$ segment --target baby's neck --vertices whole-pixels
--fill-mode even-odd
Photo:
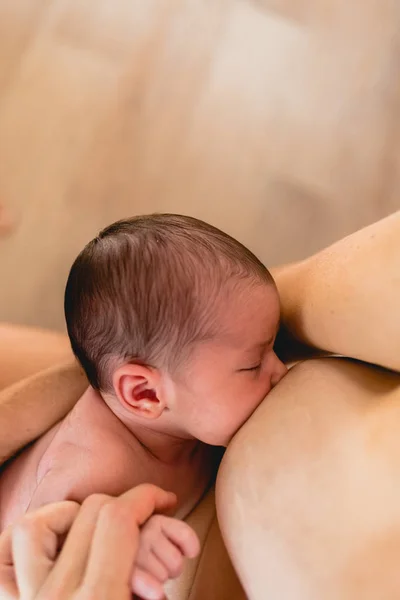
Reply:
[[[198,456],[203,454],[206,450],[207,446],[198,440],[191,437],[187,437],[184,433],[163,429],[153,420],[145,421],[147,420],[140,421],[134,420],[128,412],[121,408],[119,401],[112,397],[104,397],[103,401],[119,420],[141,445],[144,450],[154,459],[165,465],[174,466],[190,464],[198,460]]]
[[[160,476],[165,477],[165,486],[160,482],[161,486],[177,494],[179,502],[175,515],[179,518],[185,518],[198,503],[206,491],[214,483],[219,463],[220,455],[217,448],[211,447],[197,440],[177,438],[169,434],[148,430],[142,428],[132,428],[131,432],[146,454],[149,468],[159,471]]]
[[[154,458],[160,462],[167,465],[176,465],[184,463],[191,463],[198,460],[198,456],[206,450],[206,446],[199,441],[194,439],[187,439],[175,436],[168,433],[157,431],[136,425],[127,427],[146,451]]]
[[[157,471],[160,477],[165,477],[165,484],[161,479],[159,484],[167,489],[176,493],[179,499],[177,511],[174,515],[180,518],[185,518],[198,503],[206,491],[214,483],[221,456],[221,450],[203,443],[198,440],[181,438],[164,432],[156,431],[140,426],[130,426],[129,430],[144,452],[143,459],[150,471]]]
[[[187,438],[147,427],[140,423],[135,423],[110,408],[98,394],[92,393],[87,398],[86,402],[88,415],[107,413],[109,426],[120,441],[130,447],[134,457],[140,467],[140,479],[144,482],[153,483],[176,493],[178,497],[179,503],[177,516],[181,518],[187,515],[214,481],[221,455],[220,449],[209,446],[197,440]]]

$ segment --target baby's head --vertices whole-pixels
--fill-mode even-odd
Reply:
[[[72,266],[65,291],[65,310],[67,326],[73,350],[84,369],[92,386],[100,392],[107,403],[120,418],[180,437],[195,438],[212,445],[225,445],[287,370],[272,350],[279,323],[279,299],[273,279],[262,263],[243,245],[211,225],[190,217],[165,214],[157,214],[123,220],[106,228],[83,249]]]

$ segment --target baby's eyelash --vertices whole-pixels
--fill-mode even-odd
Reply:
[[[261,363],[258,363],[260,364],[254,366],[254,367],[243,369],[241,370],[246,371],[258,371],[260,369],[261,365]]]

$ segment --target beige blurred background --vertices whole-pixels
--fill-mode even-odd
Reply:
[[[0,320],[63,328],[62,299],[67,270],[78,251],[104,225],[120,217],[151,211],[183,212],[208,220],[243,241],[269,265],[300,258],[400,207],[400,2],[394,0],[10,0],[0,0],[0,315]]]

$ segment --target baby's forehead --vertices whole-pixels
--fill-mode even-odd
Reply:
[[[266,285],[253,290],[249,289],[246,294],[240,293],[231,297],[229,303],[221,302],[220,306],[218,328],[216,332],[216,337],[231,345],[241,345],[252,342],[262,344],[276,335],[280,319],[280,311],[279,298],[274,286]]]

